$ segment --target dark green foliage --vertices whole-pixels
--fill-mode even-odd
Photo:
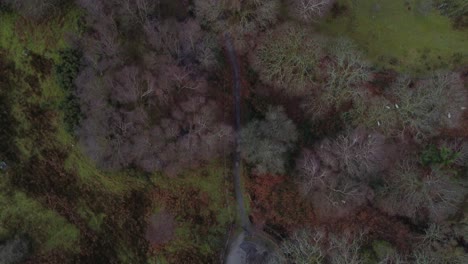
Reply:
[[[81,52],[76,49],[67,49],[60,52],[61,62],[60,64],[56,66],[56,72],[59,85],[63,88],[67,90],[71,90],[74,86],[74,80],[78,73],[80,68],[80,64]]]
[[[448,166],[454,163],[454,162],[457,158],[459,154],[446,147],[443,147],[439,148],[431,143],[421,154],[421,163],[425,166],[433,165],[437,165]]]
[[[81,52],[75,49],[67,49],[60,52],[61,59],[61,63],[56,66],[55,71],[58,83],[61,88],[65,91],[66,95],[66,99],[62,103],[60,107],[64,112],[64,120],[67,126],[67,130],[71,133],[77,128],[83,116],[80,110],[79,102],[77,98],[74,93],[75,88],[74,81],[80,69]]]
[[[10,6],[5,3],[1,1],[0,2],[0,13],[6,12],[4,13],[11,12],[11,10]]]
[[[13,139],[15,135],[15,129],[16,123],[11,113],[11,93],[10,93],[12,89],[11,82],[9,79],[11,65],[7,65],[2,61],[2,57],[0,56],[0,120],[0,161],[5,160],[16,160],[15,149],[13,142]]]

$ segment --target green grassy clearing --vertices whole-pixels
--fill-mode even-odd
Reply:
[[[409,71],[415,73],[421,73],[440,68],[455,67],[468,62],[468,30],[455,30],[450,19],[441,15],[434,9],[423,4],[430,1],[411,0],[340,0],[339,2],[347,6],[347,11],[335,18],[330,18],[320,26],[320,31],[327,34],[331,33],[335,35],[347,35],[356,41],[367,53],[369,58],[378,66],[403,71]]]

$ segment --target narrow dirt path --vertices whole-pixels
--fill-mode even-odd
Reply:
[[[241,184],[240,166],[241,162],[241,98],[241,83],[240,68],[236,53],[231,36],[227,32],[224,36],[227,57],[232,68],[233,82],[233,89],[235,113],[235,139],[234,143],[235,150],[233,160],[233,181],[240,223],[243,230],[235,236],[235,237],[230,243],[229,251],[225,260],[225,264],[249,264],[253,263],[258,264],[266,263],[269,256],[275,252],[276,243],[260,230],[254,230],[246,212],[245,203],[242,191]]]
[[[232,69],[233,79],[233,90],[235,110],[235,139],[234,143],[235,149],[233,161],[234,162],[233,173],[233,179],[236,199],[238,207],[239,216],[241,221],[242,228],[247,232],[250,233],[251,229],[251,224],[247,215],[241,186],[240,166],[241,160],[241,130],[240,117],[241,119],[240,106],[241,83],[240,76],[240,68],[235,49],[234,48],[232,39],[229,34],[225,34],[225,43],[228,59]]]

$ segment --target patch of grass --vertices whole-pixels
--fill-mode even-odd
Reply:
[[[234,213],[235,207],[233,197],[228,197],[230,182],[225,180],[226,172],[219,163],[214,163],[198,170],[188,171],[180,177],[176,178],[169,178],[166,176],[158,174],[153,176],[152,180],[159,190],[157,195],[156,201],[160,207],[175,215],[176,223],[175,237],[162,250],[162,255],[171,263],[171,261],[177,261],[184,264],[183,260],[191,254],[194,261],[211,261],[215,254],[223,245],[224,235],[226,234],[228,224],[234,221]]]
[[[81,203],[77,209],[78,213],[82,218],[87,220],[87,223],[89,227],[93,230],[97,232],[99,232],[106,216],[104,213],[95,213],[85,204]]]
[[[81,184],[108,194],[123,194],[129,191],[143,186],[144,182],[141,180],[134,177],[127,177],[129,176],[126,172],[116,173],[105,173],[100,171],[91,160],[82,153],[80,148],[76,145],[75,141],[70,143],[71,149],[68,158],[65,163],[65,167],[67,170],[76,172],[80,179]]]
[[[439,68],[455,67],[468,62],[468,30],[457,30],[453,28],[450,19],[441,15],[430,7],[422,6],[421,1],[413,0],[361,0],[357,1],[347,0],[340,0],[339,3],[347,6],[347,12],[333,19],[329,18],[321,27],[322,31],[338,35],[347,35],[353,39],[366,51],[369,58],[379,66],[402,71],[410,71],[416,73],[421,73]]]
[[[55,212],[44,207],[40,203],[29,197],[23,192],[11,190],[9,186],[3,180],[0,184],[0,222],[2,225],[3,233],[13,232],[17,231],[26,233],[31,236],[37,248],[44,252],[52,250],[61,250],[72,253],[78,251],[77,243],[79,239],[79,231],[77,228]]]
[[[52,59],[55,63],[59,61],[60,55],[57,51],[68,47],[66,40],[66,35],[70,33],[79,33],[81,29],[79,22],[81,15],[81,11],[76,8],[71,8],[68,13],[58,17],[54,17],[42,23],[37,23],[23,19],[18,15],[14,13],[0,13],[2,23],[0,29],[0,47],[8,51],[7,57],[13,58],[17,68],[24,70],[27,66],[29,58],[31,52],[43,56],[48,59]]]
[[[219,213],[226,213],[222,208],[224,207],[226,196],[226,188],[230,188],[229,186],[230,182],[225,181],[226,172],[222,165],[218,163],[214,163],[200,169],[185,172],[181,177],[173,178],[168,178],[167,176],[160,174],[155,174],[152,178],[153,183],[162,189],[175,191],[179,188],[193,188],[205,193],[212,202],[207,209],[212,210],[220,210]],[[225,207],[224,210],[229,210]],[[221,222],[226,222],[226,219]]]

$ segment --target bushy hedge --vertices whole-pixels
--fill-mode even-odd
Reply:
[[[66,95],[66,99],[62,102],[61,107],[64,112],[64,120],[67,126],[67,130],[72,134],[78,126],[83,116],[80,109],[79,101],[74,92],[75,88],[74,81],[77,76],[80,69],[81,52],[76,49],[67,49],[60,52],[61,60],[60,64],[56,65],[55,70],[57,81],[60,87],[64,90]]]

